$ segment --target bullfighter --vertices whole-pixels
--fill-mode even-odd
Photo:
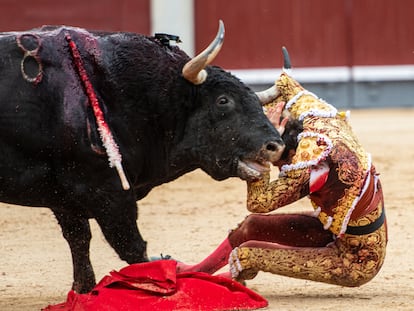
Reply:
[[[274,99],[264,107],[269,118],[277,129],[282,132],[286,147],[282,158],[273,163],[279,170],[279,177],[271,182],[269,173],[262,179],[247,183],[247,209],[251,212],[238,227],[230,232],[228,236],[209,257],[194,265],[178,264],[178,271],[201,271],[213,274],[228,263],[231,271],[224,274],[240,281],[254,278],[260,270],[285,276],[351,287],[359,286],[371,280],[378,272],[383,264],[386,251],[387,233],[382,187],[369,153],[364,150],[350,126],[347,113],[340,112],[334,107],[305,89],[285,71],[280,76],[274,86]],[[309,198],[314,211],[302,213],[269,213],[305,197]],[[281,117],[282,109],[287,118]]]

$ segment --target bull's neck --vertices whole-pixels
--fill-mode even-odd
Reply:
[[[103,51],[102,57],[99,61],[104,73],[104,81],[101,95],[107,107],[110,125],[113,129],[129,174],[133,176],[135,188],[140,187],[148,188],[172,180],[185,173],[196,168],[191,165],[194,161],[191,155],[191,150],[183,150],[179,148],[185,132],[186,120],[191,113],[194,96],[194,87],[182,78],[180,70],[189,57],[181,52],[155,53],[160,48],[156,43],[142,38],[141,44],[125,50],[125,41],[119,46],[114,47],[111,41],[101,42],[100,46]],[[158,58],[153,56],[160,54]],[[110,59],[105,55],[111,55]]]

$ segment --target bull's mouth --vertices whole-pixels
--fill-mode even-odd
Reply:
[[[244,160],[239,160],[237,169],[238,171],[238,175],[241,179],[246,180],[256,180],[261,178],[263,174],[270,171],[270,162],[262,160],[254,160],[256,161],[246,159]]]

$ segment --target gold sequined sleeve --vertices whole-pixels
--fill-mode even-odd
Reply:
[[[306,168],[289,172],[286,176],[280,177],[271,182],[269,173],[265,174],[264,178],[258,181],[247,183],[247,208],[250,212],[259,213],[266,213],[272,211],[296,201],[308,194],[309,170]]]

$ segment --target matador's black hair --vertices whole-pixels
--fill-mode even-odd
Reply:
[[[296,150],[298,144],[298,140],[297,138],[299,134],[303,131],[303,122],[295,119],[290,119],[286,124],[284,133],[282,135],[282,139],[284,142],[286,147],[281,157],[282,160],[286,160],[288,158],[289,152],[291,149]]]

